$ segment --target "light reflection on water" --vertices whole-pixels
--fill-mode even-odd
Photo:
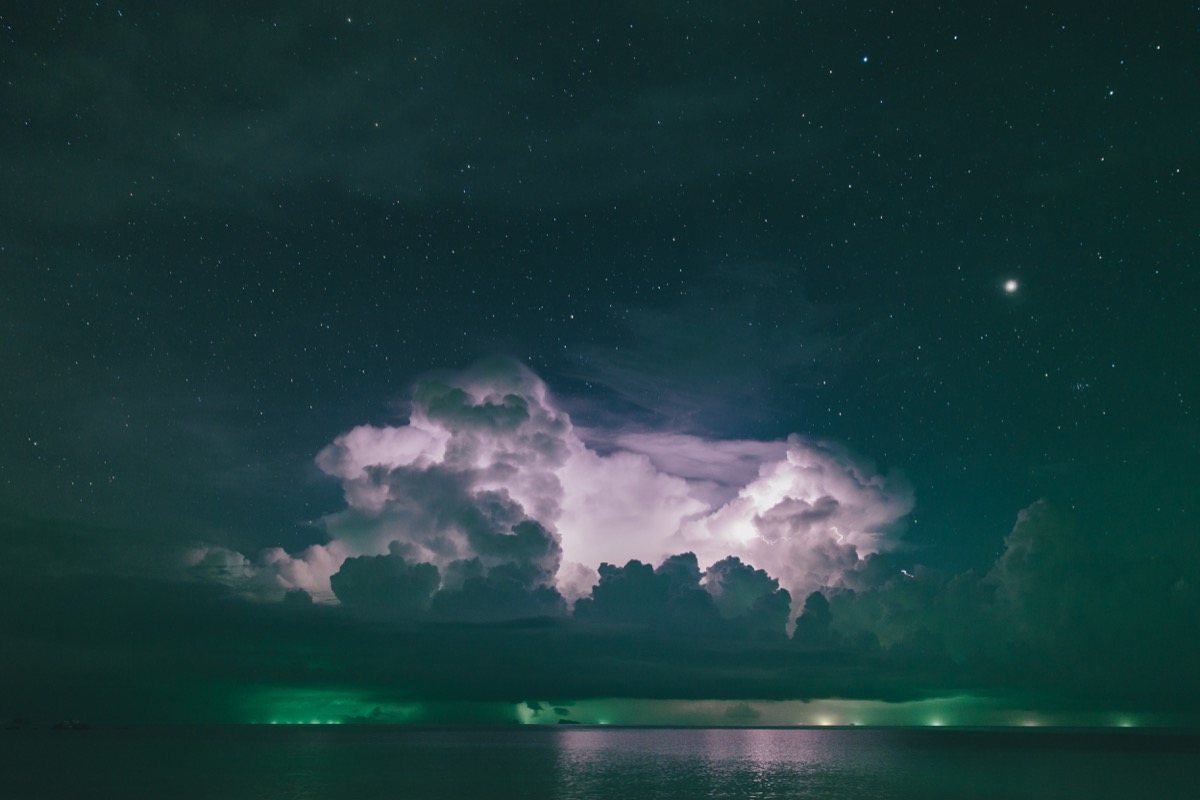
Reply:
[[[564,730],[559,737],[560,782],[563,799],[603,796],[605,786],[621,785],[638,797],[827,797],[876,797],[901,796],[883,791],[889,780],[884,759],[875,758],[872,771],[864,770],[855,752],[852,741],[838,741],[824,730],[721,729]]]
[[[1200,735],[1119,731],[1095,732],[856,729],[676,729],[557,727],[531,728],[447,728],[265,725],[256,727],[160,728],[74,732],[0,732],[6,800],[89,795],[134,798],[286,798],[292,800],[391,798],[562,798],[566,800],[617,798],[923,798],[1061,798],[1192,797]]]
[[[1197,741],[1194,736],[1165,741],[1152,738],[1119,738],[1119,734],[1050,732],[862,729],[620,729],[586,730],[572,729],[558,732],[558,797],[576,799],[625,795],[650,798],[1064,798],[1189,797]]]

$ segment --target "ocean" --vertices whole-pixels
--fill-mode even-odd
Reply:
[[[76,797],[269,799],[542,798],[818,798],[826,800],[881,798],[1157,798],[1195,798],[1200,781],[1200,734],[1138,730],[796,729],[697,729],[582,727],[446,728],[314,725],[162,727],[68,731],[26,730],[0,732],[0,796],[9,800]]]

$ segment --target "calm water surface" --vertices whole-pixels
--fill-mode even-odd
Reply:
[[[1200,735],[1150,732],[986,731],[907,729],[843,729],[801,730],[592,728],[575,727],[491,729],[309,726],[145,728],[122,730],[0,732],[0,796],[13,800],[56,797],[190,798],[581,798],[1090,798],[1193,798],[1200,789]]]

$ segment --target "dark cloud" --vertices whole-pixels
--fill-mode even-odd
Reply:
[[[295,589],[289,590],[284,594],[283,602],[304,605],[310,605],[314,602],[312,597],[309,593],[302,589]]]
[[[731,556],[710,566],[705,573],[705,588],[712,597],[720,614],[746,630],[769,636],[782,636],[787,626],[792,600],[786,589],[781,589],[778,582],[764,571],[743,563],[737,557]]]
[[[866,559],[859,570],[847,574],[845,587],[829,589],[829,604],[819,600],[809,614],[810,596],[796,631],[831,631],[849,641],[867,641],[887,657],[918,662],[931,671],[950,668],[978,686],[997,685],[1038,694],[1042,703],[1150,703],[1163,709],[1176,702],[1193,708],[1198,697],[1188,678],[1200,664],[1200,648],[1183,633],[1200,619],[1196,598],[1177,591],[1195,571],[1195,560],[1180,549],[1181,560],[1164,558],[1157,547],[1145,553],[1116,546],[1097,530],[1090,537],[1075,519],[1042,501],[1021,512],[996,563],[984,575],[970,571],[949,577],[921,568],[910,574],[889,568],[883,556]]]
[[[806,646],[822,647],[829,648],[836,643],[831,627],[832,616],[829,601],[822,592],[816,591],[806,597],[801,614],[796,620],[796,626],[793,633],[793,639]]]
[[[509,560],[487,568],[478,560],[456,563],[442,578],[456,585],[438,589],[439,569],[399,555],[348,558],[333,580],[341,606],[310,602],[295,590],[281,602],[257,602],[209,580],[187,582],[87,574],[80,563],[51,579],[6,572],[5,591],[25,611],[5,616],[0,633],[12,646],[0,672],[7,685],[22,685],[29,704],[69,717],[240,720],[240,708],[268,686],[348,687],[384,709],[429,702],[511,703],[542,698],[811,699],[831,696],[896,702],[941,697],[947,693],[999,697],[1044,708],[1121,708],[1195,715],[1200,707],[1193,679],[1200,655],[1192,636],[1199,612],[1189,575],[1177,564],[1120,561],[1099,569],[1091,561],[1108,559],[1070,520],[1039,503],[1022,514],[993,570],[945,577],[924,569],[906,575],[881,556],[863,561],[861,576],[807,595],[790,639],[784,635],[787,595],[768,574],[730,557],[702,572],[693,554],[671,556],[655,567],[637,561],[603,568],[591,593],[576,603],[573,616],[533,560]],[[23,706],[3,709],[30,717],[45,713]],[[378,718],[402,722],[399,712],[384,710]],[[181,682],[194,688],[184,699],[177,690]],[[1106,579],[1103,596],[1092,584]]]
[[[723,716],[728,725],[753,725],[760,721],[762,714],[758,710],[743,702],[730,705]]]
[[[499,492],[486,492],[480,494],[481,504],[478,514],[471,514],[459,523],[467,531],[469,543],[475,553],[486,562],[496,563],[527,562],[536,568],[542,583],[552,582],[559,566],[561,551],[556,537],[535,520],[517,518],[521,508]],[[516,517],[517,521],[497,532],[497,525],[504,525]]]
[[[331,578],[332,589],[339,601],[350,607],[358,607],[381,613],[411,614],[428,609],[440,581],[439,571],[434,565],[427,563],[410,564],[399,553],[399,547],[394,552],[379,556],[364,556],[348,558]]]
[[[390,523],[408,531],[426,529],[432,534],[420,540],[411,535],[390,541],[387,555],[348,557],[329,581],[338,601],[371,612],[387,611],[410,614],[432,610],[434,616],[441,619],[504,620],[527,617],[558,616],[565,614],[565,602],[554,585],[562,551],[555,535],[536,521],[526,517],[523,510],[504,490],[464,491],[462,483],[441,473],[420,473],[404,470],[391,474],[388,486],[400,502],[410,506],[412,498],[421,498],[418,518],[399,514],[389,507]],[[419,559],[431,556],[440,557],[445,565],[443,574],[436,565]],[[437,494],[453,486],[450,496]]]
[[[710,625],[718,619],[717,609],[711,595],[700,586],[701,572],[694,554],[688,553],[669,557],[656,568],[633,559],[623,567],[603,563],[599,569],[599,580],[589,596],[576,602],[574,612],[577,618],[610,623],[701,626]]]
[[[566,602],[555,588],[545,584],[545,574],[527,562],[523,564],[507,563],[493,568],[485,575],[476,575],[466,578],[457,590],[443,590],[435,596],[431,616],[441,619],[480,622],[505,621],[522,619],[564,617],[568,611]]]

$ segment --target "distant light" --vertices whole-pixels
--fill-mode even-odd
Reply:
[[[864,64],[869,62],[869,57],[867,56],[863,56],[862,59],[862,63],[864,63]]]
[[[1018,282],[1014,279],[1010,279],[1005,282],[1004,287],[1005,292],[1009,294],[1013,294],[1018,290],[1019,286]]]

